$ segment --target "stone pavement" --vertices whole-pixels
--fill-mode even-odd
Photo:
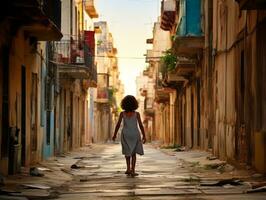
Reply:
[[[38,165],[44,175],[43,177],[35,177],[28,175],[28,169],[26,169],[19,175],[8,177],[5,181],[5,186],[1,188],[0,199],[16,199],[20,200],[33,199],[56,199],[73,200],[71,199],[84,200],[92,199],[101,200],[113,199],[122,200],[175,200],[173,199],[182,200],[219,200],[224,199],[241,200],[250,199],[266,200],[266,192],[262,192],[246,193],[256,186],[261,187],[265,182],[265,178],[251,170],[237,170],[233,167],[215,158],[206,159],[211,154],[200,151],[188,151],[176,152],[171,149],[163,149],[155,148],[151,145],[145,145],[145,156],[137,156],[137,164],[136,169],[140,176],[132,177],[124,175],[125,169],[125,160],[121,153],[121,148],[119,144],[96,144],[44,162]]]

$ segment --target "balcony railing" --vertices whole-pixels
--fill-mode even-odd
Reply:
[[[77,64],[84,65],[87,67],[92,67],[94,64],[95,49],[95,45],[94,32],[92,31],[85,31],[84,34],[84,39],[77,40],[73,40],[72,38],[69,40],[63,40],[56,42],[54,42],[54,60],[55,60],[60,63],[69,64]]]
[[[109,78],[110,78],[108,73],[98,73],[97,75],[98,79],[97,96],[96,102],[101,103],[108,103],[110,99],[109,90]]]
[[[67,64],[78,64],[83,65],[85,64],[84,57],[84,46],[85,46],[84,42],[76,40],[62,40],[58,42],[54,42],[54,60],[57,62]]]
[[[202,31],[201,22],[201,0],[180,0],[179,11],[179,20],[177,24],[176,36],[175,37],[173,47],[174,53],[178,55],[178,56],[191,57],[196,57],[202,50],[204,43],[204,39]]]
[[[155,112],[154,107],[154,98],[148,97],[146,97],[144,103],[144,112],[145,116],[148,116],[153,117]]]
[[[153,106],[154,102],[153,98],[149,97],[148,96],[145,100],[145,103],[144,108],[147,109],[151,109],[155,106],[154,105]]]
[[[173,89],[165,87],[166,88],[157,88],[155,91],[155,101],[158,103],[162,103],[171,101],[170,100],[170,93],[173,92]]]
[[[58,42],[54,42],[54,56],[53,60],[62,67],[62,74],[68,74],[66,73],[72,74],[72,77],[77,78],[81,78],[90,79],[90,87],[96,87],[97,81],[97,71],[96,66],[94,63],[94,37],[90,37],[85,34],[85,40],[63,40]]]
[[[153,50],[147,50],[146,57],[146,61],[145,59],[146,63],[147,63],[151,62],[153,57]]]
[[[151,49],[148,49],[146,54],[143,55],[146,56],[145,62],[147,63],[158,62],[160,61],[160,54],[162,53],[158,52],[157,52]]]
[[[172,30],[173,27],[175,23],[176,17],[176,0],[163,0],[161,3],[161,22],[160,27],[164,30],[169,31],[167,30]]]

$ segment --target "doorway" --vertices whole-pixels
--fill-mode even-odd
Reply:
[[[2,81],[3,85],[2,92],[2,129],[1,148],[1,158],[8,157],[9,149],[9,49],[6,45],[2,50],[2,60],[3,74]]]

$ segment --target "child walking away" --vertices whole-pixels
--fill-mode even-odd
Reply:
[[[128,95],[124,97],[121,103],[121,106],[124,111],[120,113],[120,114],[115,130],[114,134],[112,138],[113,142],[115,140],[122,121],[123,119],[123,127],[121,135],[122,153],[123,154],[124,154],[126,159],[127,169],[125,173],[126,174],[133,176],[133,177],[139,175],[135,172],[136,158],[136,154],[142,155],[144,154],[142,142],[144,144],[146,141],[145,133],[143,125],[139,113],[135,111],[138,107],[138,103],[134,96]],[[140,134],[139,127],[142,133],[142,140]]]

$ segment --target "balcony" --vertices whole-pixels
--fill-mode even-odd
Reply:
[[[184,58],[179,58],[176,65],[175,73],[181,76],[189,76],[193,73],[195,72],[196,68],[196,62],[192,60]]]
[[[108,73],[98,73],[97,76],[98,85],[97,90],[97,95],[96,102],[99,103],[108,103],[109,101],[109,81],[110,77]]]
[[[107,42],[107,55],[110,57],[114,57],[117,53],[117,48],[114,48],[113,42]]]
[[[147,49],[147,53],[143,55],[146,57],[145,61],[146,63],[159,62],[160,60],[160,56],[157,56],[153,50],[149,49],[148,51]]]
[[[155,101],[158,103],[166,103],[170,101],[170,93],[174,92],[173,91],[173,89],[165,87],[163,88],[157,88],[155,91]]]
[[[89,84],[88,86],[94,88],[98,87],[97,86],[97,69],[96,65],[93,65],[90,71],[90,76],[89,81],[88,85]]]
[[[176,62],[175,69],[170,71],[167,71],[165,75],[166,76],[166,80],[168,84],[168,87],[174,86],[178,87],[183,85],[183,84],[188,82],[190,76],[191,77],[195,73],[196,69],[196,62],[193,60],[181,57],[178,57]]]
[[[53,59],[55,63],[59,66],[59,74],[61,78],[85,79],[89,79],[89,85],[92,87],[96,87],[97,81],[97,71],[96,67],[94,63],[95,47],[94,40],[94,32],[90,31],[85,31],[84,34],[85,40],[63,40],[58,42],[54,42],[54,52]]]
[[[110,57],[115,57],[115,56],[117,53],[117,49],[115,48],[108,48],[107,52],[107,56]]]
[[[180,0],[179,13],[179,20],[177,26],[176,34],[173,45],[173,51],[176,55],[180,56],[189,57],[197,57],[202,51],[204,44],[204,38],[202,33],[201,22],[201,0]]]
[[[100,26],[96,26],[95,24],[94,28],[94,32],[97,34],[98,34],[102,33],[101,27]]]
[[[154,117],[155,111],[153,108],[148,108],[144,110],[144,112],[145,116],[152,117]]]
[[[175,23],[176,17],[176,0],[163,0],[161,3],[161,22],[160,26],[163,30],[168,31],[172,30],[173,27]]]
[[[36,37],[38,41],[50,41],[59,40],[62,38],[62,34],[60,30],[61,28],[61,0],[55,0],[52,1],[48,0],[41,0],[43,1],[35,0],[15,0],[13,1],[7,1],[5,6],[1,6],[0,10],[2,14],[8,18],[15,21],[18,27],[22,27],[26,34],[32,37]]]
[[[153,50],[147,50],[147,52],[145,56],[146,56],[145,62],[148,63],[152,61],[153,55]]]
[[[148,38],[150,39],[146,39],[146,44],[153,44],[153,38]]]
[[[187,80],[184,76],[178,75],[176,74],[178,73],[168,72],[167,75],[167,81],[170,82],[178,82],[182,83],[187,81]]]
[[[114,71],[118,71],[118,61],[117,57],[116,57],[112,59],[112,67]],[[118,79],[118,75],[117,73],[117,77]]]
[[[95,8],[94,1],[95,0],[86,0],[85,3],[85,10],[90,17],[93,18],[98,18],[98,14]]]
[[[266,9],[266,0],[236,0],[239,4],[240,9],[243,10],[255,10]]]
[[[141,96],[146,97],[147,95],[147,88],[141,88],[140,91]]]
[[[201,54],[202,50],[204,46],[204,37],[198,36],[200,37],[194,36],[186,36],[182,37],[176,37],[173,44],[173,51],[176,55],[181,56],[193,58],[197,57],[197,55]]]
[[[150,70],[147,69],[143,70],[143,76],[149,76],[149,71]]]
[[[98,87],[97,90],[97,95],[96,102],[99,103],[109,103],[109,91],[107,87]]]
[[[144,103],[144,112],[145,116],[153,117],[155,112],[154,107],[154,99],[150,97],[146,97],[148,98],[145,98]]]
[[[152,66],[154,65],[150,64],[147,69],[143,70],[143,76],[146,76],[150,78],[154,78],[153,77],[154,70]]]

